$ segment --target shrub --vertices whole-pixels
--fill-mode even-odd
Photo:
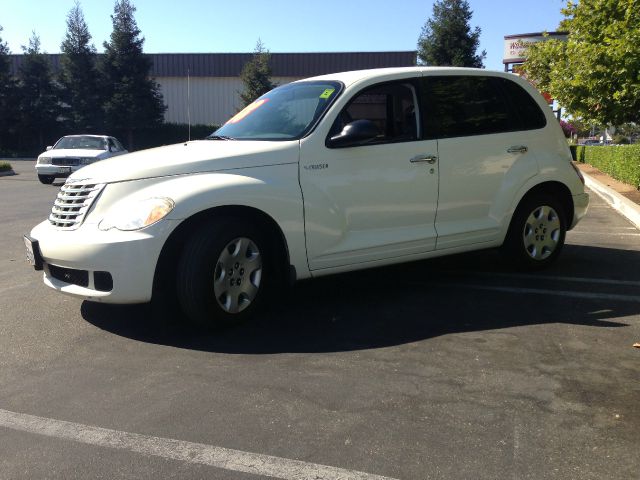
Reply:
[[[12,167],[10,163],[8,162],[4,162],[0,161],[0,172],[4,172],[7,171],[12,170]]]
[[[640,145],[621,145],[617,146],[575,146],[575,160],[582,163],[587,163],[592,165],[605,173],[618,180],[632,185],[636,188],[640,190]]]

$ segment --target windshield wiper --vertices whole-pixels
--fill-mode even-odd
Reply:
[[[221,135],[211,135],[205,138],[208,140],[235,140],[235,138],[229,136]]]

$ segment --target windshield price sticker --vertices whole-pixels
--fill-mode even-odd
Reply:
[[[332,94],[335,90],[334,88],[328,88],[324,90],[324,91],[320,96],[319,98],[322,99],[328,99]]]

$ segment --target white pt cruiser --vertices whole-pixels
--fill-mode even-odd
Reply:
[[[141,303],[157,298],[176,298],[188,319],[201,324],[214,325],[239,321],[252,314],[269,295],[287,281],[499,246],[522,268],[540,268],[557,259],[567,233],[586,214],[588,199],[581,176],[572,164],[569,149],[552,111],[531,85],[514,75],[471,69],[414,67],[346,72],[307,79],[275,88],[241,111],[207,139],[138,152],[92,164],[71,175],[59,193],[49,217],[25,236],[28,257],[37,269],[44,269],[44,284],[60,292],[93,301],[113,303]]]

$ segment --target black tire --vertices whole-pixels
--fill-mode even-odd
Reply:
[[[55,178],[55,176],[51,175],[42,175],[38,174],[38,178],[41,183],[44,184],[51,184],[54,182]]]
[[[502,250],[518,269],[527,270],[535,270],[547,267],[556,260],[564,245],[567,228],[565,211],[563,205],[554,196],[544,193],[534,193],[524,198],[514,213]]]
[[[183,312],[190,321],[200,326],[214,328],[237,324],[247,320],[265,303],[274,286],[278,285],[278,261],[275,247],[266,235],[255,225],[244,219],[221,217],[210,221],[196,229],[185,244],[177,266],[177,295]],[[256,251],[261,264],[259,269],[255,259]],[[237,247],[236,258],[230,251]],[[228,286],[232,282],[238,281],[237,286]],[[250,297],[255,289],[255,296]],[[243,238],[249,242],[242,243]]]

